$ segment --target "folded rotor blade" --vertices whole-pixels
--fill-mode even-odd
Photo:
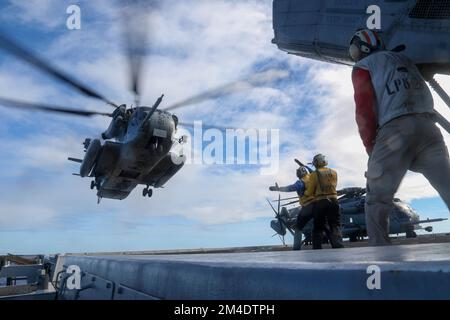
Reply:
[[[302,162],[297,159],[294,159],[295,162],[301,167],[305,167],[305,166]]]
[[[294,236],[294,232],[290,227],[286,225],[287,230],[291,233],[292,236]]]
[[[274,212],[276,216],[276,217],[282,226],[283,225],[293,236],[294,234],[294,233],[290,228],[284,221],[281,217],[279,213],[279,209],[278,208],[278,213],[275,209],[271,203],[269,199],[266,198],[267,201]]]
[[[213,128],[221,130],[225,130],[229,129],[234,130],[238,130],[241,128],[237,128],[229,126],[226,127],[222,126],[210,125],[206,125],[202,123],[202,126],[208,128]],[[194,128],[195,124],[194,123],[180,122],[177,124],[184,127],[193,128]],[[245,130],[244,128],[243,130]]]
[[[272,202],[285,201],[297,199],[298,201],[298,195],[297,197],[283,198],[285,199],[276,200],[272,200]]]
[[[99,99],[112,106],[117,107],[117,105],[98,93],[84,85],[74,78],[70,76],[36,55],[27,49],[18,44],[14,40],[10,39],[0,32],[0,50],[3,50],[20,59],[30,64],[49,75],[62,82],[69,85],[88,97]]]
[[[422,220],[415,222],[411,223],[412,225],[423,224],[427,223],[440,222],[448,220],[448,218],[439,218],[431,219],[427,218],[429,219]]]
[[[269,199],[266,199],[270,206],[274,212],[277,218],[279,217],[279,215],[277,211],[275,209],[271,203]]]
[[[284,70],[270,69],[270,70],[255,74],[246,79],[239,80],[205,92],[183,100],[165,108],[164,110],[169,111],[196,104],[212,99],[220,98],[220,97],[244,91],[276,81],[282,79],[289,77],[289,72]]]
[[[107,116],[113,116],[108,113],[104,113],[93,111],[78,110],[63,108],[58,106],[42,104],[38,103],[33,103],[18,101],[0,97],[0,105],[6,107],[31,110],[36,110],[50,112],[67,114],[81,116],[88,116],[86,117],[98,115]]]
[[[278,209],[277,207],[278,216],[280,214],[280,210],[281,200],[281,196],[279,193],[278,202]]]

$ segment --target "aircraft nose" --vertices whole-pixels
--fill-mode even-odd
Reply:
[[[168,131],[164,129],[156,128],[154,128],[152,134],[155,137],[166,139],[168,138]]]

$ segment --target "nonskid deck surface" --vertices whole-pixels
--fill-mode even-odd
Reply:
[[[111,297],[115,299],[135,298],[138,292],[144,298],[171,299],[406,299],[433,299],[450,298],[450,244],[395,245],[384,247],[369,247],[314,251],[309,250],[301,251],[250,252],[230,253],[146,255],[112,255],[96,256],[76,255],[66,256],[65,265],[77,265],[89,275],[96,275],[114,283],[115,288],[121,287],[122,296],[111,291]],[[89,298],[96,297],[91,290]]]

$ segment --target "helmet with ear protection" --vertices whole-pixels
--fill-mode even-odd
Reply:
[[[378,31],[367,29],[358,29],[350,41],[349,52],[350,57],[355,61],[359,61],[366,56],[376,51],[385,49],[385,45]]]

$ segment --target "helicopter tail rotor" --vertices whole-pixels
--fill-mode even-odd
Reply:
[[[98,115],[111,117],[113,114],[93,111],[79,110],[75,109],[71,109],[53,105],[34,103],[27,102],[9,99],[0,97],[0,105],[5,107],[22,109],[29,110],[36,110],[48,112],[65,114],[72,115],[88,117]]]
[[[134,93],[136,107],[140,107],[141,85],[141,78],[145,65],[144,61],[149,49],[148,47],[149,39],[149,32],[150,28],[149,23],[149,14],[147,8],[149,5],[148,1],[138,0],[129,0],[128,5],[122,8],[121,13],[122,11],[123,40],[129,67],[130,77],[130,90]]]
[[[271,83],[275,81],[287,78],[290,74],[288,71],[276,69],[270,69],[268,70],[254,74],[251,76],[204,92],[171,105],[163,109],[166,111],[171,111],[203,102],[208,100],[215,99],[228,95],[244,91]]]

